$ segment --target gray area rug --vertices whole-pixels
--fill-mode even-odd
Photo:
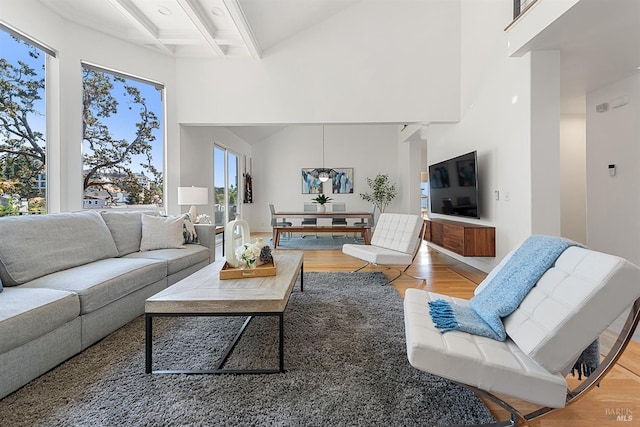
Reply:
[[[343,245],[346,243],[355,244],[365,244],[362,239],[355,240],[352,236],[346,237],[333,237],[330,235],[320,235],[316,238],[314,234],[307,235],[303,238],[294,234],[290,239],[281,235],[278,247],[277,249],[310,250],[341,250]],[[273,240],[269,238],[268,242],[273,248]]]
[[[483,403],[469,390],[412,368],[407,361],[401,298],[393,287],[379,286],[387,280],[381,272],[369,273],[305,273],[305,292],[295,288],[285,312],[285,373],[257,375],[148,375],[144,373],[144,322],[142,316],[60,366],[0,401],[0,424],[7,426],[381,426],[428,426],[487,422],[493,419]],[[154,369],[210,368],[233,335],[243,318],[159,318],[154,321]],[[277,323],[274,318],[254,318],[226,367],[277,367]]]

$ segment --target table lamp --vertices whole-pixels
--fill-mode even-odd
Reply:
[[[197,187],[194,186],[190,187],[178,187],[178,205],[190,205],[189,214],[191,221],[195,223],[197,215],[196,205],[204,205],[208,204],[208,188],[204,187]]]

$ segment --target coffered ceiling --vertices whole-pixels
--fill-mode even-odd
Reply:
[[[177,57],[184,56],[249,57],[260,58],[263,52],[279,42],[351,6],[357,0],[139,0],[39,0],[46,6],[64,18],[121,39],[149,47]]]
[[[264,58],[273,46],[306,30],[357,4],[372,0],[38,0],[63,18],[130,42],[139,44],[174,57]],[[562,58],[562,88],[563,112],[584,112],[584,97],[587,92],[635,73],[640,68],[640,0],[580,0],[571,10],[528,43],[525,50],[560,49]],[[412,2],[417,0],[377,0],[388,2],[391,9],[402,1]],[[338,37],[350,37],[348,33]],[[388,27],[379,31],[389,31]]]

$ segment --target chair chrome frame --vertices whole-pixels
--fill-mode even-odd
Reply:
[[[382,265],[382,267],[393,270],[396,270],[398,273],[395,277],[384,284],[383,286],[389,285],[403,275],[405,275],[416,280],[421,280],[421,283],[426,283],[426,279],[414,276],[410,274],[406,273],[406,271],[413,263],[422,244],[424,237],[426,226],[423,224],[421,228],[421,231],[418,236],[418,242],[414,250],[411,263],[404,268],[405,269],[400,269],[392,266]],[[362,266],[350,272],[352,273],[357,272],[361,270],[370,265],[380,266],[379,264],[367,262]]]
[[[508,403],[489,392],[470,385],[458,382],[451,381],[471,390],[479,396],[492,402],[509,412],[510,416],[509,420],[501,421],[497,421],[493,423],[482,424],[482,426],[495,426],[499,427],[508,426],[516,426],[542,417],[548,414],[562,409],[574,403],[599,384],[603,378],[607,375],[614,366],[631,340],[640,320],[640,298],[635,300],[623,327],[619,334],[614,344],[604,358],[597,369],[579,385],[571,390],[567,388],[565,407],[559,408],[543,407],[528,413],[524,414]]]

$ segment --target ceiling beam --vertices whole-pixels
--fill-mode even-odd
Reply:
[[[261,59],[261,49],[254,35],[250,25],[238,0],[223,0],[226,8],[234,22],[251,55],[256,59]]]
[[[128,19],[153,42],[153,44],[165,53],[173,55],[174,53],[172,49],[162,43],[159,39],[158,30],[153,23],[128,0],[108,0],[109,3]]]
[[[213,31],[207,23],[206,19],[198,6],[191,0],[177,0],[178,4],[179,4],[214,52],[219,56],[225,56],[225,52],[216,41]]]

